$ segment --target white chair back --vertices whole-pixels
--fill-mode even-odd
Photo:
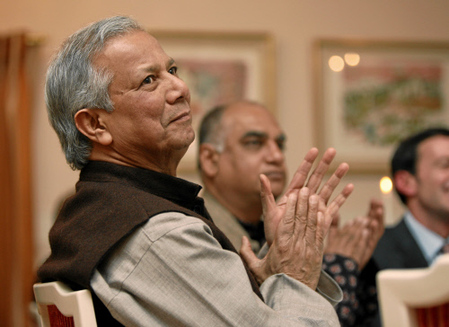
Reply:
[[[92,298],[90,291],[86,290],[74,291],[62,282],[36,283],[33,287],[37,306],[41,321],[41,327],[95,327],[97,326]]]
[[[431,267],[416,269],[389,269],[381,271],[377,274],[377,283],[379,303],[383,325],[385,327],[418,327],[449,326],[449,254],[444,254],[439,257]]]

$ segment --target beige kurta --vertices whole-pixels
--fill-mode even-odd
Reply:
[[[256,253],[260,250],[260,246],[258,241],[252,239],[235,217],[224,207],[216,200],[214,196],[205,189],[202,195],[205,202],[205,205],[215,224],[229,239],[237,250],[239,250],[242,244],[242,237],[245,236],[250,240],[251,246],[254,252]]]

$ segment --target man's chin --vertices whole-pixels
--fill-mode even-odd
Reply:
[[[192,144],[195,138],[195,133],[194,135],[193,129],[191,133],[186,133],[181,137],[179,137],[177,144],[174,146],[177,151],[181,153],[183,157],[187,151]]]
[[[195,139],[195,133],[192,127],[189,127],[191,128],[185,130],[182,138],[185,142],[184,142],[187,146],[188,147],[192,144]]]
[[[283,192],[285,187],[285,182],[277,181],[269,181],[271,182],[271,186],[272,192],[275,198],[279,197]]]

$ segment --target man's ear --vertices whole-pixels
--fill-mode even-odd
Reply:
[[[199,152],[199,158],[201,169],[205,175],[209,177],[213,177],[217,174],[219,169],[218,164],[220,155],[217,151],[214,146],[210,144],[205,143],[200,145]]]
[[[102,117],[103,113],[108,114],[104,109],[91,109],[85,108],[78,111],[75,115],[75,120],[76,126],[78,130],[92,141],[98,143],[105,146],[109,145],[112,141],[112,136],[108,130],[106,125]]]
[[[418,188],[417,181],[416,177],[409,172],[404,170],[400,170],[395,173],[394,178],[394,184],[397,190],[405,196],[407,197],[411,197],[415,195],[416,195]]]

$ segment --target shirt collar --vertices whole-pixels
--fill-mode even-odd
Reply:
[[[432,231],[423,225],[413,216],[411,212],[407,211],[404,218],[406,224],[415,239],[422,251],[429,265],[433,262],[442,246],[443,246],[446,240],[442,237],[436,233]]]

